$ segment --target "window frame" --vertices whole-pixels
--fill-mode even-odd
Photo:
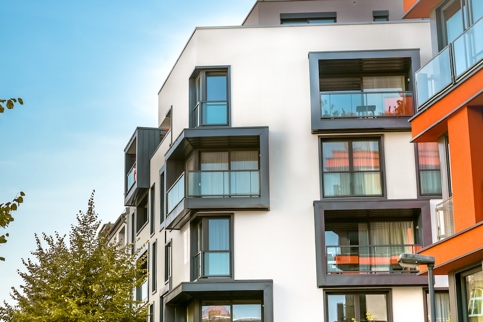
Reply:
[[[280,25],[293,25],[316,24],[333,24],[337,23],[337,12],[310,12],[306,13],[280,13]]]
[[[149,194],[149,200],[150,204],[149,209],[149,213],[150,231],[150,235],[153,236],[155,232],[155,198],[156,191],[155,187],[155,183],[153,183],[150,189]]]
[[[159,187],[159,205],[160,209],[159,216],[159,221],[160,231],[163,227],[164,228],[166,217],[166,179],[165,166],[164,166],[160,169],[159,174],[159,178],[160,182]]]
[[[151,246],[151,249],[150,254],[151,252],[150,273],[151,281],[150,290],[152,294],[156,293],[157,289],[157,241],[154,241]]]
[[[229,306],[230,308],[230,322],[233,322],[233,306],[242,304],[241,305],[245,304],[252,305],[259,305],[260,307],[260,322],[264,322],[264,318],[263,309],[264,305],[262,300],[231,300],[233,299],[227,300],[223,300],[217,299],[219,300],[204,300],[200,301],[199,310],[199,316],[202,317],[203,313],[203,307],[206,306]]]
[[[195,216],[190,223],[191,251],[190,259],[191,265],[191,281],[203,280],[212,278],[221,279],[234,279],[234,273],[234,218],[233,214],[202,214],[204,215]],[[205,252],[209,252],[208,243],[208,238],[203,236],[209,236],[209,232],[208,221],[217,219],[221,220],[224,219],[228,219],[229,239],[229,274],[225,275],[206,275],[204,271],[204,264],[203,260]],[[199,274],[197,274],[198,269],[196,268],[197,262],[195,258],[199,255],[200,256],[199,269]],[[199,227],[201,225],[201,240],[200,242]]]
[[[217,127],[231,127],[231,83],[230,66],[197,66],[190,77],[189,82],[189,94],[190,98],[189,103],[189,122],[190,128]],[[202,116],[201,103],[208,102],[206,90],[206,76],[211,73],[218,73],[226,75],[226,123],[224,124],[202,124],[201,120]],[[201,97],[198,97],[198,82],[200,87],[199,92]],[[215,102],[225,102],[216,100]],[[200,111],[195,112],[197,108]]]
[[[386,311],[387,319],[385,322],[393,322],[392,298],[392,294],[391,289],[382,288],[380,289],[351,289],[329,290],[324,290],[324,315],[325,321],[329,321],[329,295],[359,295],[363,294],[368,295],[386,295]],[[360,304],[359,297],[355,297],[356,299],[354,306],[360,308]],[[357,313],[355,317],[356,321],[366,320],[361,318],[357,319]]]
[[[171,289],[172,283],[172,239],[170,239],[165,245],[165,249],[164,268],[164,284],[167,285],[169,290]]]
[[[389,21],[389,10],[374,10],[373,13],[373,21],[376,22],[384,22]]]
[[[386,179],[385,170],[384,139],[383,135],[366,135],[357,137],[353,136],[319,136],[319,163],[320,183],[321,199],[326,199],[357,198],[362,198],[366,199],[369,198],[386,199]],[[350,144],[359,141],[366,141],[364,140],[375,141],[378,143],[379,160],[379,171],[355,171],[351,170],[342,172],[324,172],[324,163],[323,142],[346,142]],[[324,183],[324,174],[329,173],[362,173],[366,172],[370,173],[375,172],[380,172],[381,195],[357,195],[353,194],[340,196],[325,196]],[[353,169],[352,153],[351,155],[352,148],[349,146],[349,158],[350,168]],[[351,193],[353,189],[351,186]]]
[[[468,322],[468,316],[469,314],[468,309],[469,299],[467,293],[467,287],[465,278],[470,275],[477,273],[483,272],[483,267],[481,261],[478,265],[469,267],[456,273],[456,295],[458,312],[454,312],[456,313],[459,321]]]
[[[438,144],[438,155],[440,163],[439,166],[439,175],[441,183],[441,191],[438,195],[438,193],[423,193],[422,184],[422,178],[421,173],[424,172],[437,171],[432,169],[425,170],[420,168],[420,158],[418,146],[419,143],[415,143],[415,154],[416,166],[417,186],[417,190],[418,198],[428,198],[426,197],[432,198],[436,197],[441,198],[442,196],[443,186],[442,177],[441,179],[442,171],[441,158],[439,154],[440,152],[439,145],[436,141],[435,143]]]

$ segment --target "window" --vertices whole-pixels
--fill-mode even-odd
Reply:
[[[288,25],[311,24],[329,24],[337,22],[337,12],[313,12],[311,13],[285,13],[280,15],[281,24]]]
[[[192,226],[193,239],[192,240],[193,252],[192,256],[193,274],[193,279],[212,277],[231,277],[232,273],[232,247],[233,239],[232,234],[231,219],[228,217],[204,217],[200,220],[196,221]]]
[[[147,195],[136,208],[136,233],[140,233],[139,232],[146,224],[148,220],[147,198]]]
[[[366,292],[364,293],[357,293],[327,294],[327,321],[336,322],[351,322],[355,321],[359,322],[374,321],[383,322],[388,321],[388,293],[386,292],[373,292],[375,293]]]
[[[246,301],[223,301],[210,302],[206,301],[202,303],[201,312],[201,322],[209,322],[213,321],[220,322],[244,321],[261,322],[262,320],[262,306],[260,302]]]
[[[146,278],[145,282],[140,286],[136,287],[136,301],[143,301],[148,299],[148,279]],[[137,262],[138,267],[144,272],[148,272],[148,253],[146,250],[139,258]]]
[[[163,298],[164,297],[160,296],[159,301],[160,305],[159,303],[159,322],[163,322],[164,320],[164,311]]]
[[[171,282],[172,270],[172,240],[165,245],[165,261],[164,278],[165,284],[169,283]]]
[[[377,22],[380,21],[389,21],[389,11],[387,10],[377,10],[373,11],[373,21]]]
[[[190,171],[188,175],[188,197],[214,197],[237,196],[260,196],[259,163],[259,151],[230,151],[228,152],[200,152],[199,171]],[[193,168],[188,161],[188,170]]]
[[[438,142],[417,143],[417,152],[419,176],[419,187],[421,195],[441,195],[442,191],[441,176],[440,162],[438,146]]]
[[[153,235],[155,231],[155,185],[153,184],[150,190],[150,234]]]
[[[165,206],[165,192],[166,194],[165,187],[165,174],[163,171],[160,175],[160,218],[159,216],[160,224],[161,224],[164,222],[165,218],[165,211],[166,207]]]
[[[151,258],[151,272],[150,277],[151,275],[151,290],[153,293],[156,292],[157,286],[157,242],[152,243]]]
[[[153,303],[149,305],[149,320],[150,322],[154,322],[154,303]]]
[[[449,292],[444,292],[439,291],[435,293],[435,299],[434,297],[436,317],[435,320],[437,322],[447,322],[451,320],[450,308],[449,301]],[[427,322],[431,322],[431,317],[430,302],[429,295],[430,294],[426,293],[426,302],[427,318]]]
[[[400,253],[414,253],[421,247],[417,245],[418,237],[414,230],[417,225],[417,218],[404,218],[401,212],[388,210],[383,213],[368,215],[365,211],[353,210],[349,216],[339,212],[327,212],[325,220],[325,238],[327,265],[327,274],[338,274],[358,272],[401,272],[401,268],[397,261]],[[387,221],[388,217],[397,217],[392,221]]]
[[[191,127],[210,126],[225,126],[229,125],[229,89],[228,82],[229,76],[228,69],[214,69],[200,70],[191,80],[192,87],[191,98]]]
[[[323,193],[324,197],[365,196],[383,196],[382,181],[382,172],[380,146],[380,142],[379,138],[365,138],[360,139],[322,139],[322,159]]]
[[[479,267],[459,274],[460,277],[458,286],[459,290],[459,303],[458,308],[460,308],[462,316],[462,321],[469,322],[477,322],[483,320],[483,272],[480,265]]]

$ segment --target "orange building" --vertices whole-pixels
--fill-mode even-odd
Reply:
[[[405,19],[426,18],[431,19],[433,58],[416,73],[417,103],[417,113],[411,120],[413,142],[438,142],[440,155],[443,201],[437,208],[435,222],[438,230],[438,237],[433,244],[420,250],[421,254],[434,256],[436,260],[435,267],[436,274],[448,274],[450,295],[451,321],[466,322],[483,321],[483,152],[483,0],[404,0]]]

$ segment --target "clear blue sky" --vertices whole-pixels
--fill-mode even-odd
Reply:
[[[31,257],[30,251],[35,250],[34,233],[52,234],[56,231],[67,234],[79,210],[85,210],[91,191],[96,190],[96,208],[103,222],[114,221],[123,209],[123,150],[136,126],[157,126],[157,93],[179,54],[196,26],[240,25],[256,0],[223,1],[219,0],[81,0],[76,1],[56,0],[1,0],[0,5],[0,98],[22,97],[25,105],[0,115],[0,202],[11,201],[20,190],[26,193],[25,202],[15,214],[15,220],[6,231],[11,234],[8,243],[0,246],[0,255],[7,258],[6,262],[0,262],[0,301],[9,298],[10,287],[19,285],[22,281],[16,273],[17,269],[24,270],[20,259]]]

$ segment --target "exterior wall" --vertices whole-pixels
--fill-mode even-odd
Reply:
[[[311,134],[311,125],[308,53],[316,51],[347,51],[421,48],[420,54],[423,65],[431,55],[428,22],[405,23],[370,23],[358,25],[305,26],[249,28],[199,28],[194,33],[159,93],[159,125],[163,121],[168,110],[173,105],[172,124],[173,138],[178,137],[184,128],[189,128],[189,79],[196,66],[230,66],[231,114],[231,126],[269,126],[270,183],[270,211],[228,211],[234,214],[234,280],[272,279],[273,283],[274,321],[324,321],[324,292],[317,288],[313,201],[321,199],[320,183],[319,136]],[[377,133],[383,135],[387,199],[413,199],[417,198],[414,151],[409,132]],[[173,287],[190,280],[190,225],[186,224],[179,230],[156,229],[156,233],[150,237],[149,224],[139,234],[140,242],[158,240],[158,294],[150,294],[149,302],[155,305],[155,320],[158,320],[160,301],[164,272],[164,242],[173,240]],[[422,288],[390,287],[392,296],[393,322],[423,321]],[[159,190],[159,169],[164,165],[163,157],[169,147],[166,139],[151,159],[151,181]],[[159,213],[159,198],[154,209]],[[350,136],[357,136],[364,133],[355,133]],[[308,1],[301,6],[311,5]]]
[[[361,0],[357,1],[349,0],[319,0],[317,1],[259,1],[244,22],[244,26],[253,25],[280,25],[280,13],[298,13],[321,12],[337,12],[337,23],[356,23],[373,21],[373,10],[389,10],[389,21],[401,20],[403,13],[403,3],[399,1],[384,0],[378,1],[376,6],[372,0]]]

